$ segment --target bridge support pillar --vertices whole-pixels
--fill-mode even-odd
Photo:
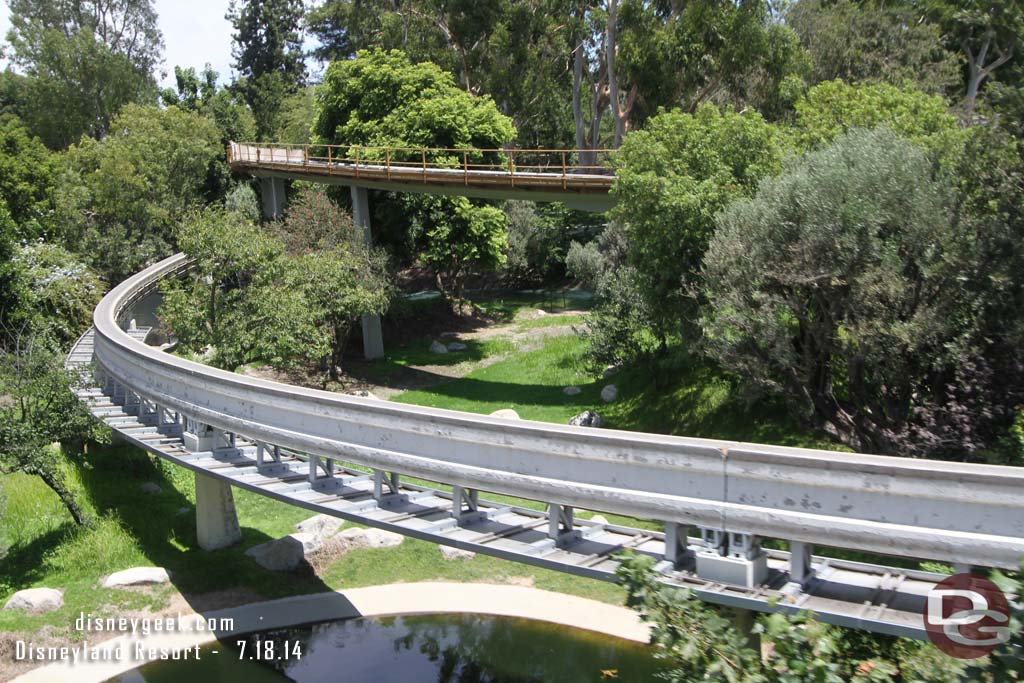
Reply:
[[[812,557],[813,547],[811,544],[795,541],[790,541],[789,583],[803,587],[814,577],[814,570],[812,564]]]
[[[400,490],[399,485],[399,474],[378,469],[373,469],[374,493],[374,497],[379,503],[384,495],[384,486],[386,484],[391,494],[398,494]]]
[[[213,550],[233,545],[241,540],[241,535],[230,485],[222,480],[206,474],[195,472],[197,541],[199,546],[204,550]]]
[[[760,547],[757,537],[751,534],[732,532],[713,528],[701,527],[703,546],[696,554],[697,575],[701,578],[737,585],[752,587],[762,584],[766,580],[768,572],[767,556]]]
[[[548,507],[549,522],[548,537],[555,540],[556,542],[566,537],[566,535],[574,533],[574,507],[551,503]]]
[[[283,217],[285,205],[285,182],[283,178],[265,177],[260,179],[261,196],[263,216],[268,220],[277,220]]]
[[[458,519],[466,512],[472,513],[478,511],[478,491],[473,489],[468,489],[455,484],[452,488],[452,504],[451,517]]]
[[[693,554],[688,547],[688,540],[687,535],[688,525],[670,522],[665,524],[665,560],[677,566]]]
[[[384,350],[380,316],[376,315],[363,315],[361,321],[364,353],[365,359],[372,359],[384,357]],[[361,229],[366,247],[372,246],[372,239],[369,208],[367,189],[351,186],[352,214],[353,220],[357,228]]]

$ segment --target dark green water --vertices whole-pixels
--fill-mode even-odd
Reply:
[[[657,665],[648,646],[594,633],[530,620],[476,615],[433,615],[383,618],[363,618],[248,636],[241,651],[234,640],[205,647],[199,661],[150,663],[107,683],[209,683],[216,682],[273,683],[290,680],[299,683],[542,683],[646,682],[654,680]],[[257,651],[271,653],[273,658],[262,663],[239,658],[240,652],[250,657]]]

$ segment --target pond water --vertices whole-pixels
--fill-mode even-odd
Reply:
[[[116,678],[107,683],[193,683],[222,682],[267,683],[290,681],[301,683],[380,683],[391,681],[406,683],[591,683],[603,681],[652,682],[659,667],[649,646],[600,634],[531,620],[477,615],[429,615],[380,618],[362,618],[264,633],[205,646],[198,661],[150,663]]]

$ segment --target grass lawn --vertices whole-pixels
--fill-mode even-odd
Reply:
[[[65,607],[53,612],[32,616],[0,609],[0,632],[38,633],[44,627],[53,638],[71,637],[74,618],[82,611],[106,615],[164,609],[172,596],[171,586],[147,590],[99,588],[101,577],[134,566],[163,566],[171,573],[173,586],[190,601],[214,591],[241,588],[265,598],[384,583],[429,580],[516,582],[621,604],[623,593],[617,586],[483,556],[469,560],[445,561],[435,545],[409,538],[397,548],[355,550],[323,567],[319,577],[312,572],[280,573],[263,570],[244,554],[246,548],[294,531],[294,524],[310,516],[310,512],[241,490],[233,490],[244,540],[234,547],[206,553],[196,546],[194,518],[194,479],[189,471],[153,458],[128,446],[92,447],[87,457],[73,456],[66,459],[65,472],[69,484],[95,521],[94,529],[77,529],[55,495],[36,477],[18,474],[0,477],[0,492],[6,500],[6,509],[0,520],[0,547],[7,551],[0,559],[0,604],[16,590],[39,585],[64,590]],[[163,490],[158,494],[141,493],[139,484],[155,481]]]

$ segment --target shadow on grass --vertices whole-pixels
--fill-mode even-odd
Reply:
[[[86,493],[98,515],[116,516],[150,563],[167,569],[173,584],[195,610],[200,611],[228,606],[223,601],[235,602],[330,590],[305,563],[292,573],[272,572],[259,567],[244,551],[252,546],[272,539],[256,528],[241,526],[242,542],[231,547],[212,551],[203,551],[197,544],[194,504],[177,487],[190,473],[132,446],[97,447],[93,445],[87,458],[73,458]],[[140,485],[147,482],[156,483],[162,490],[157,494],[142,493]],[[239,588],[234,599],[207,594]]]
[[[56,528],[34,538],[29,543],[13,545],[2,559],[0,576],[14,591],[32,586],[45,577],[45,558],[72,534],[78,529],[73,523],[67,522]]]

